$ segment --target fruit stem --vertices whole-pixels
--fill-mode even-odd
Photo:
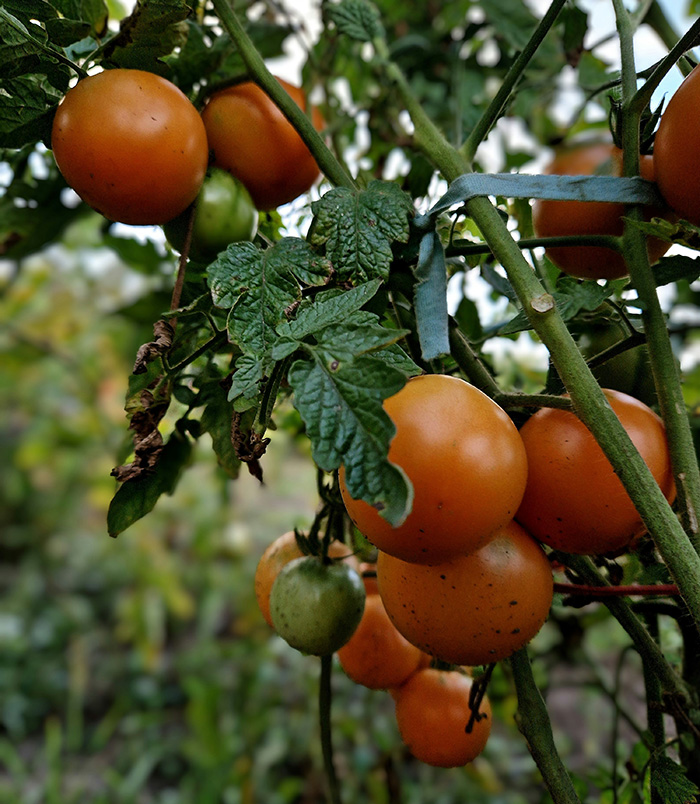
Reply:
[[[556,20],[564,5],[567,0],[554,0],[542,18],[526,45],[517,57],[506,74],[496,94],[460,148],[460,153],[468,162],[472,161],[480,144],[488,135],[491,129],[503,112],[516,86],[524,73],[527,66]]]
[[[665,316],[658,297],[655,279],[649,263],[644,233],[632,225],[625,225],[623,240],[632,282],[638,294],[642,320],[645,330],[652,373],[657,391],[660,410],[667,429],[682,524],[696,551],[700,553],[700,473],[676,361],[667,328]],[[622,75],[622,111],[623,167],[625,176],[638,175],[640,110],[637,104],[635,57],[633,46],[633,29],[629,15],[621,0],[614,0],[621,51]],[[643,212],[637,205],[628,210],[628,218],[632,221],[641,221]],[[668,545],[681,551],[682,545]],[[696,575],[693,582],[700,583],[700,575]],[[668,550],[659,545],[662,555]]]
[[[263,59],[245,30],[238,16],[231,7],[230,0],[212,0],[216,12],[222,25],[236,46],[252,78],[270,97],[297,131],[314,156],[320,169],[332,184],[356,190],[356,185],[352,177],[340,163],[325,143],[323,137],[318,133],[307,115],[291,98],[268,69]]]
[[[333,804],[342,804],[339,785],[334,766],[333,755],[331,723],[331,703],[332,699],[331,682],[333,653],[321,657],[321,668],[319,694],[319,713],[322,753],[325,773],[328,787],[329,801]]]
[[[539,690],[536,685],[526,647],[522,648],[510,657],[510,663],[516,688],[518,704],[516,720],[519,729],[527,741],[529,750],[542,776],[544,782],[555,804],[580,804],[580,800],[574,788],[571,778],[558,753],[554,742],[550,720],[546,706]]]

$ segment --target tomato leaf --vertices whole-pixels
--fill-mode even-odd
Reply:
[[[161,57],[166,56],[185,44],[188,32],[186,20],[192,10],[186,0],[139,0],[130,16],[122,21],[119,32],[104,46],[103,58],[118,67],[142,69],[160,74],[167,72],[165,65]]]
[[[140,478],[124,482],[117,491],[110,504],[107,517],[109,535],[114,537],[123,532],[135,522],[153,510],[159,498],[164,494],[172,494],[191,455],[192,447],[191,441],[176,429],[164,446],[152,473]]]
[[[197,399],[197,403],[206,405],[201,417],[201,424],[204,430],[209,433],[212,439],[213,448],[219,465],[229,477],[234,478],[238,476],[241,462],[236,454],[231,437],[231,425],[233,412],[233,406],[227,398],[227,394],[218,377],[203,383]]]
[[[312,360],[297,360],[290,368],[288,379],[294,393],[294,404],[305,423],[307,433],[311,441],[313,459],[321,469],[329,472],[345,465],[347,488],[352,495],[382,507],[382,514],[390,523],[397,525],[405,518],[412,504],[412,489],[404,473],[387,460],[389,444],[396,430],[382,406],[382,401],[400,390],[406,382],[406,375],[386,362],[373,356],[364,355],[348,361],[340,361],[320,348],[311,351]]]
[[[667,804],[688,804],[695,801],[700,790],[687,776],[684,768],[675,762],[669,757],[661,756],[651,763],[651,787],[658,793],[660,800]]]
[[[387,279],[392,258],[392,242],[408,242],[409,232],[409,215],[413,212],[410,198],[394,183],[373,181],[366,190],[357,192],[341,186],[328,192],[312,205],[315,218],[309,234],[309,241],[314,245],[323,245],[337,275],[342,279],[361,282],[376,278]]]
[[[374,5],[366,0],[343,0],[337,5],[329,5],[327,10],[328,16],[336,25],[341,33],[353,39],[363,42],[370,42],[375,38],[384,36],[384,30],[378,10]]]
[[[683,280],[693,282],[700,277],[700,257],[691,257],[683,255],[674,255],[666,257],[662,257],[654,267],[654,275],[657,286],[661,286]]]
[[[330,272],[330,263],[313,250],[306,241],[296,238],[285,238],[268,249],[262,250],[250,243],[231,244],[208,268],[208,279],[214,302],[219,307],[230,308],[228,327],[230,339],[240,347],[243,352],[260,358],[270,350],[278,339],[276,327],[285,321],[287,311],[301,299],[301,285],[315,284]]]

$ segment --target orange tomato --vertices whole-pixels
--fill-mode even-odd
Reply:
[[[213,94],[202,113],[214,165],[228,171],[245,185],[258,209],[269,210],[294,199],[309,189],[319,176],[319,168],[313,156],[292,125],[264,91],[254,82],[243,82]],[[306,104],[304,91],[279,78],[279,82],[300,108],[305,109]],[[318,108],[311,109],[312,123],[317,130],[322,130],[325,123]]]
[[[548,614],[553,594],[553,581],[549,562],[540,545],[517,523],[512,522],[497,531],[483,547],[469,555],[456,557],[437,565],[423,565],[406,562],[381,552],[377,564],[379,588],[387,613],[398,630],[413,644],[441,660],[455,664],[472,666],[486,664],[505,658],[528,642],[540,629]]]
[[[282,568],[291,561],[304,555],[298,546],[294,531],[289,531],[279,537],[270,544],[263,553],[257,565],[254,580],[255,593],[258,606],[266,622],[273,627],[270,609],[270,593],[274,582]],[[335,541],[330,544],[328,554],[330,558],[348,560],[354,569],[358,566],[350,548],[342,542]]]
[[[490,703],[486,695],[481,701],[478,719],[474,719],[471,731],[467,733],[466,728],[473,714],[469,705],[472,680],[458,671],[449,671],[427,668],[416,672],[395,694],[397,724],[402,739],[412,754],[421,761],[433,766],[448,768],[462,766],[472,761],[484,750],[490,733],[492,720]]]
[[[556,237],[568,235],[622,235],[624,227],[625,204],[614,203],[545,200],[539,199],[533,203],[533,227],[537,237]],[[618,252],[608,248],[596,246],[547,247],[546,253],[555,265],[568,274],[581,278],[610,279],[625,276],[628,272],[623,256]],[[568,175],[622,175],[622,151],[610,143],[589,143],[560,151],[546,170],[547,174]],[[647,240],[650,262],[656,262],[671,245],[654,237]],[[642,156],[640,162],[641,175],[648,180],[654,181],[654,162],[650,156]],[[662,215],[665,210],[652,210],[651,215]]]
[[[592,434],[573,412],[544,407],[533,415],[520,430],[528,456],[529,472],[527,487],[516,518],[535,537],[553,548],[576,554],[602,554],[619,551],[644,529],[642,521],[625,489]],[[645,404],[622,392],[606,389],[605,393],[612,408],[647,464],[668,500],[674,499],[675,489],[666,434],[662,420]]]
[[[381,597],[377,594],[367,594],[364,611],[359,625],[350,639],[338,652],[339,661],[346,674],[355,682],[371,689],[387,689],[399,686],[417,671],[423,660],[423,654],[419,649],[410,643],[398,632],[386,613]]]
[[[388,459],[403,469],[413,484],[414,497],[412,510],[402,525],[394,528],[382,518],[376,508],[365,502],[351,497],[346,484],[349,471],[362,471],[362,467],[341,467],[340,489],[348,514],[361,532],[380,550],[407,561],[438,563],[452,556],[471,552],[481,546],[493,532],[511,519],[519,505],[526,483],[527,461],[518,431],[506,413],[490,398],[464,380],[447,375],[426,375],[410,379],[402,389],[384,402],[384,408],[396,426],[396,433],[389,448]]]
[[[205,176],[209,156],[205,129],[199,114],[187,97],[171,82],[153,73],[128,69],[112,69],[83,79],[66,94],[55,115],[52,132],[52,148],[57,165],[67,182],[85,202],[109,219],[129,224],[163,224],[180,214],[196,198]]]
[[[681,216],[696,225],[700,225],[700,199],[697,194],[700,183],[700,131],[691,119],[700,102],[700,70],[694,68],[671,98],[661,117],[654,144],[653,158],[659,190],[670,207]]]

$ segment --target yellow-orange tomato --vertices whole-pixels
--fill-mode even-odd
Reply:
[[[243,82],[213,94],[202,113],[214,165],[228,171],[245,185],[258,209],[269,210],[293,200],[311,187],[321,173],[313,156],[292,125],[264,91],[254,82]],[[305,109],[306,103],[303,90],[279,78],[277,80],[301,109]],[[319,109],[313,108],[311,112],[312,123],[317,130],[322,130],[325,124]]]
[[[449,671],[427,668],[416,672],[395,694],[397,724],[402,739],[412,754],[421,761],[436,767],[459,767],[471,762],[484,750],[491,730],[491,707],[488,699],[485,695],[479,707],[479,717],[474,719],[471,731],[467,733],[466,728],[472,717],[469,701],[473,680],[458,671]]]
[[[339,661],[346,674],[355,682],[371,689],[387,689],[399,686],[417,671],[423,660],[423,654],[419,649],[410,643],[398,632],[386,613],[382,600],[378,594],[369,594],[366,598],[364,611],[359,625],[350,639],[338,652]]]
[[[267,623],[273,627],[270,609],[270,593],[274,582],[282,568],[291,561],[304,555],[298,546],[294,531],[289,531],[279,537],[268,546],[262,555],[257,565],[254,581],[255,594],[259,609]],[[330,558],[349,560],[354,569],[358,566],[350,548],[342,542],[335,541],[330,544],[328,554]]]
[[[616,203],[544,200],[535,200],[533,207],[533,227],[537,237],[554,237],[578,235],[622,235],[624,226],[625,205]],[[615,250],[598,246],[553,246],[546,249],[548,257],[564,272],[580,278],[611,279],[625,276],[628,272],[623,256]],[[548,174],[569,175],[590,175],[594,174],[622,176],[622,151],[610,143],[590,143],[560,151],[546,170]],[[656,238],[650,238],[647,243],[650,260],[655,263],[671,245]],[[646,180],[654,181],[654,162],[650,156],[642,156],[640,160],[640,173]],[[654,209],[649,214],[661,215],[665,210]]]
[[[199,114],[187,97],[171,82],[153,73],[129,69],[113,69],[85,78],[69,91],[58,108],[52,128],[52,148],[57,165],[67,182],[83,200],[110,220],[131,224],[163,224],[180,214],[197,196],[205,176],[209,156],[205,129]]]
[[[528,642],[541,628],[549,612],[553,594],[553,580],[549,563],[540,545],[517,523],[512,522],[497,531],[483,547],[469,555],[457,557],[438,565],[423,565],[406,562],[381,552],[377,564],[379,588],[387,613],[398,630],[413,644],[439,659],[455,664],[473,666],[495,662],[508,656]]]
[[[397,428],[388,455],[389,460],[403,469],[411,481],[414,489],[413,507],[405,522],[396,528],[388,524],[374,506],[350,496],[346,482],[353,472],[363,472],[363,466],[344,466],[340,473],[340,488],[348,514],[361,532],[380,550],[407,561],[438,563],[452,556],[471,552],[481,546],[493,532],[511,519],[518,507],[525,487],[527,472],[526,456],[518,431],[509,417],[494,401],[470,384],[458,378],[444,375],[426,375],[410,379],[402,389],[384,402],[384,408]]]
[[[698,193],[700,182],[700,130],[692,121],[692,117],[700,102],[700,70],[694,68],[671,98],[661,117],[655,139],[653,157],[659,190],[668,204],[675,212],[696,225],[700,225],[700,199]]]
[[[552,547],[570,553],[596,555],[619,551],[644,529],[641,518],[608,460],[590,432],[573,412],[545,407],[533,415],[520,430],[528,454],[529,474],[526,491],[516,517],[533,536]],[[645,404],[622,392],[606,389],[605,393],[612,408],[648,466],[667,499],[672,500],[676,495],[665,429],[662,420]]]

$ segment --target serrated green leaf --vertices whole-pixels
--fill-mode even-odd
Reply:
[[[233,400],[243,397],[247,399],[254,399],[260,394],[259,384],[269,372],[273,362],[265,358],[260,358],[249,355],[242,355],[237,360],[232,379],[232,385],[229,392],[228,399]]]
[[[98,37],[104,34],[108,19],[108,10],[105,0],[54,0],[54,5],[61,13],[64,18],[69,21],[78,21],[88,24],[90,33]]]
[[[385,362],[408,376],[414,376],[421,373],[421,369],[406,353],[398,344],[394,343],[378,351],[372,353],[372,357],[379,359]]]
[[[191,455],[192,445],[188,438],[176,430],[171,434],[160,455],[153,472],[142,478],[124,482],[117,491],[110,504],[107,517],[108,533],[114,537],[121,533],[152,510],[160,497],[164,494],[172,494]]]
[[[46,28],[50,41],[55,45],[59,47],[67,47],[91,35],[92,31],[91,25],[87,22],[70,19],[57,19],[46,22]]]
[[[326,471],[332,471],[344,464],[348,489],[352,495],[381,507],[381,514],[393,525],[399,524],[410,510],[412,499],[410,484],[402,471],[387,460],[389,444],[396,430],[382,406],[382,401],[400,390],[406,382],[406,376],[391,365],[374,357],[364,356],[343,363],[317,352],[311,360],[298,360],[290,368],[288,379],[294,393],[294,404],[304,421],[312,446],[312,455],[318,466]]]
[[[316,253],[307,242],[298,238],[285,238],[268,249],[262,250],[250,243],[231,244],[208,268],[208,280],[214,302],[219,307],[230,308],[228,327],[230,338],[246,353],[260,357],[270,350],[278,338],[276,327],[283,322],[290,307],[301,299],[301,284],[316,283],[330,272],[330,264]]]
[[[384,37],[384,31],[379,12],[375,6],[367,0],[343,0],[337,5],[327,5],[327,16],[334,22],[341,33],[353,39],[364,42],[370,42],[376,38]]]
[[[327,255],[339,277],[358,283],[376,278],[387,279],[392,258],[392,242],[407,242],[409,234],[409,216],[412,212],[411,200],[395,183],[373,181],[366,190],[357,192],[346,188],[336,188],[327,193],[312,205],[315,218],[308,238],[312,244],[325,246]]]
[[[395,343],[407,334],[407,330],[390,329],[381,325],[374,314],[358,310],[351,319],[345,322],[329,325],[315,335],[318,349],[340,361],[351,361],[354,357],[381,349]]]
[[[345,321],[348,316],[357,311],[375,295],[381,284],[378,280],[373,280],[344,292],[336,290],[325,291],[318,294],[313,301],[300,305],[295,318],[291,321],[282,323],[278,329],[278,334],[282,337],[288,337],[299,341],[329,325]]]
[[[191,12],[191,7],[186,0],[139,0],[129,17],[122,21],[119,32],[106,45],[103,52],[103,58],[118,67],[142,69],[161,74],[167,71],[162,58],[185,44],[189,31],[186,21]]]
[[[219,465],[229,477],[234,478],[238,476],[241,462],[235,452],[231,437],[231,426],[233,411],[233,406],[227,397],[227,394],[219,379],[213,379],[206,382],[202,387],[198,396],[198,403],[206,405],[200,420],[203,429],[211,436],[214,451]]]
[[[691,804],[695,802],[700,790],[687,776],[684,768],[675,762],[669,757],[662,756],[652,762],[651,779],[651,786],[657,793],[664,804]]]

